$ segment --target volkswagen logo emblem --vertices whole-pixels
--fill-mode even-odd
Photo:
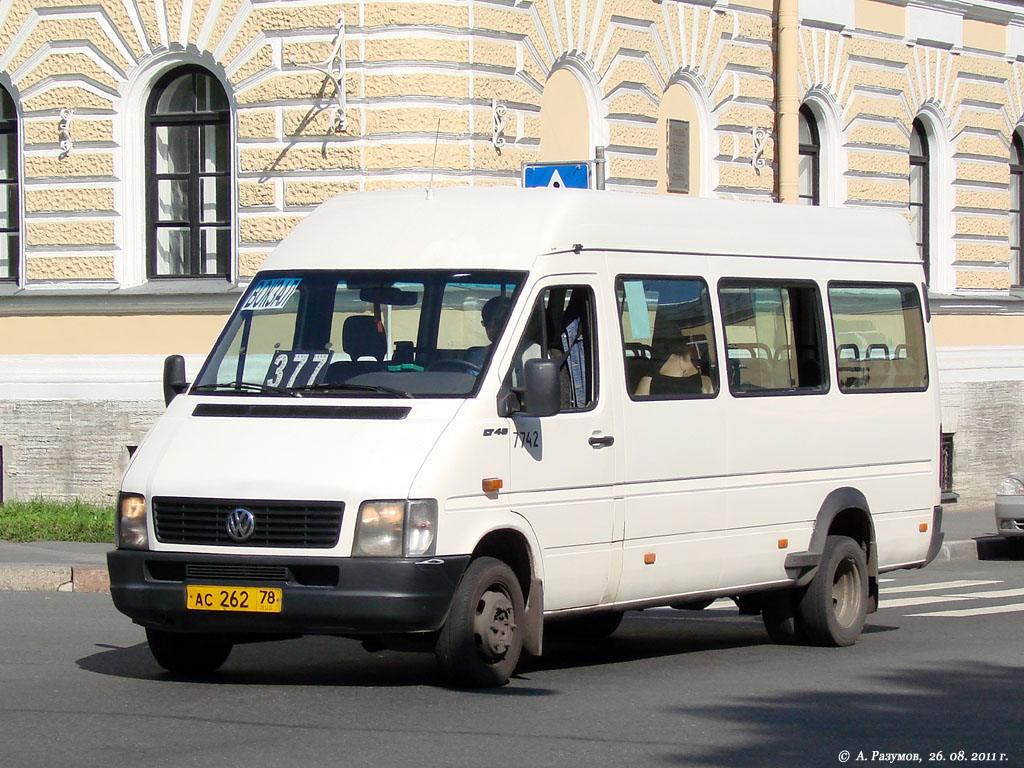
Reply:
[[[255,527],[255,517],[248,509],[242,508],[236,508],[227,516],[226,525],[227,532],[231,539],[238,543],[242,543],[248,540],[253,534]]]

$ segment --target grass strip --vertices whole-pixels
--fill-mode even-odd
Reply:
[[[38,541],[114,542],[114,510],[112,506],[99,506],[80,501],[63,502],[37,498],[26,502],[8,502],[0,506],[0,539],[19,542]]]

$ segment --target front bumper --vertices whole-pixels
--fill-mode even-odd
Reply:
[[[997,532],[1003,537],[1013,537],[1024,536],[1024,496],[1015,495],[997,496],[995,502],[995,520]]]
[[[142,626],[181,631],[300,635],[305,634],[367,635],[436,631],[444,623],[456,588],[471,556],[439,557],[411,560],[392,558],[325,558],[212,555],[116,550],[107,555],[111,594],[116,608]],[[190,584],[229,586],[274,587],[282,589],[282,612],[274,614],[262,613],[194,611],[186,609],[186,586]]]

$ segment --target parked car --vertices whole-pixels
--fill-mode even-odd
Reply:
[[[999,485],[996,490],[995,511],[996,528],[1000,535],[1006,537],[1024,537],[1024,473],[1010,473]]]

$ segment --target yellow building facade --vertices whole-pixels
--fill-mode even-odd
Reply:
[[[953,446],[954,489],[967,500],[986,500],[1003,473],[1024,466],[1024,282],[1024,6],[1007,0],[394,0],[4,0],[0,13],[0,500],[38,495],[110,498],[129,453],[161,406],[158,378],[163,354],[185,353],[193,372],[237,298],[270,250],[316,205],[335,194],[398,187],[519,185],[524,162],[591,161],[605,189],[791,203],[888,208],[908,216],[926,262],[940,359],[945,429]]]

